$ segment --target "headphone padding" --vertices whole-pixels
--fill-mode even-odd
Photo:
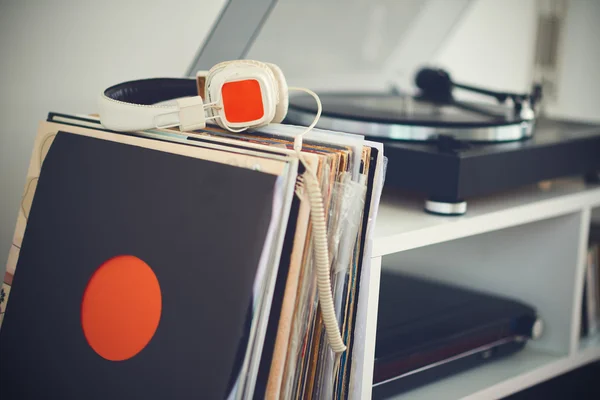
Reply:
[[[276,65],[271,63],[267,63],[268,67],[270,68],[274,75],[277,83],[278,89],[278,101],[276,109],[275,115],[272,122],[276,123],[280,123],[283,121],[287,114],[289,104],[288,91],[288,85],[282,70]]]

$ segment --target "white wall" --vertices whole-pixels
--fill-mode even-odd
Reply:
[[[433,59],[435,63],[447,69],[456,81],[487,87],[497,90],[521,92],[530,90],[535,50],[537,13],[536,0],[477,0],[469,7],[460,23],[447,39],[444,45]]]
[[[530,90],[532,84],[536,39],[538,6],[552,4],[547,0],[473,0],[461,20],[431,61],[447,69],[455,80],[500,90],[521,92]],[[547,115],[554,118],[577,120],[600,123],[600,17],[600,0],[566,0],[567,11],[559,44],[555,96],[546,96],[544,102]],[[482,97],[459,92],[463,98]]]
[[[12,237],[27,168],[38,121],[44,119],[49,111],[76,113],[92,113],[96,111],[96,96],[104,87],[129,79],[159,76],[179,76],[184,75],[225,0],[174,0],[170,1],[150,0],[0,0],[0,253],[0,278],[4,275],[5,262]]]
[[[548,113],[559,118],[587,120],[591,122],[600,123],[600,0],[570,0],[565,22],[565,27],[558,65],[557,90],[557,101],[548,105]]]

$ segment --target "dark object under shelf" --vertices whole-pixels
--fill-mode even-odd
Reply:
[[[531,337],[542,334],[535,309],[518,301],[450,285],[419,278],[406,274],[398,274],[382,271],[375,354],[373,399],[390,398],[418,387],[519,351]]]
[[[599,244],[600,246],[600,223],[594,222],[590,225],[589,237],[589,241],[591,245],[595,244]]]
[[[549,400],[577,399],[578,400],[595,400],[600,399],[600,386],[597,381],[600,376],[600,362],[596,362],[584,366],[522,391],[505,398],[503,400],[536,400],[540,399]]]

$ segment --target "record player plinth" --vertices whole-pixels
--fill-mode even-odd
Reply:
[[[423,194],[427,197],[424,208],[429,212],[446,215],[462,215],[466,210],[466,202],[471,198],[495,193],[525,185],[568,176],[597,177],[600,170],[600,126],[540,119],[537,123],[533,137],[527,140],[503,143],[485,144],[473,144],[445,139],[440,142],[426,142],[384,141],[388,163],[386,175],[386,186]]]

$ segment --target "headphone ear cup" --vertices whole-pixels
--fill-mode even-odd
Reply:
[[[266,63],[271,70],[275,78],[278,89],[278,101],[274,117],[272,122],[276,123],[280,123],[283,121],[287,114],[289,104],[288,91],[288,85],[282,70],[276,65],[271,63]]]
[[[211,103],[215,101],[211,95],[210,85],[214,76],[228,65],[235,61],[225,61],[215,65],[210,69],[206,75],[205,91],[204,96],[204,103]],[[228,128],[219,117],[211,120],[224,129],[228,129]],[[207,114],[213,116],[215,114],[212,109],[207,109]]]
[[[253,60],[234,60],[221,62],[210,69],[206,77],[206,102],[214,102],[210,95],[210,84],[213,78],[227,67],[233,65],[244,65],[259,68],[266,72],[272,84],[273,89],[272,95],[275,100],[276,105],[274,111],[265,110],[265,112],[274,115],[270,122],[281,122],[287,113],[288,104],[287,91],[287,84],[281,70],[276,65]],[[228,129],[218,117],[215,122],[224,129]],[[286,91],[283,98],[285,101],[285,105],[284,109],[281,108],[282,102],[282,88]],[[277,120],[280,115],[281,119]]]

